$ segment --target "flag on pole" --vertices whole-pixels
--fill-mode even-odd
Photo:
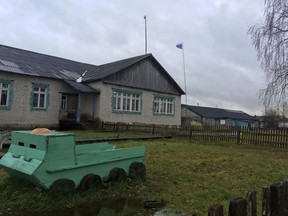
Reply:
[[[176,44],[176,47],[180,49],[183,49],[183,43],[180,43]]]

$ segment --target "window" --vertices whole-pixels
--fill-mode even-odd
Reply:
[[[9,96],[9,84],[5,83],[0,83],[0,106],[8,106]]]
[[[48,89],[49,85],[47,84],[45,84],[33,83],[32,88],[33,88],[32,95],[32,109],[35,110],[46,110],[48,106],[48,102],[49,96],[48,92],[49,88]]]
[[[8,80],[0,79],[0,109],[10,109],[11,104],[12,102],[13,94],[12,87],[13,81]]]
[[[68,95],[62,95],[61,104],[61,110],[67,111],[68,107]]]
[[[141,114],[142,94],[142,92],[138,91],[127,90],[123,89],[113,89],[112,104],[112,111],[115,113],[124,113],[137,114]]]
[[[154,115],[169,115],[174,116],[175,112],[175,97],[167,96],[158,95],[154,95],[154,104],[153,111]]]

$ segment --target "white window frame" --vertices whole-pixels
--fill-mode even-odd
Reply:
[[[62,94],[61,101],[61,105],[60,109],[64,111],[67,111],[68,109],[68,95]]]
[[[49,84],[36,83],[32,83],[32,98],[31,109],[34,110],[39,110],[39,111],[43,110],[47,110],[49,101]]]
[[[11,84],[7,83],[0,82],[0,105],[1,107],[5,107],[9,106],[10,92],[10,85]],[[2,104],[3,101],[2,100],[5,94],[6,94],[6,99],[5,103]],[[5,88],[4,86],[5,84]],[[5,92],[7,93],[4,93]]]
[[[112,91],[113,91],[112,102],[112,111],[115,113],[123,113],[140,114],[142,111],[142,92],[138,91],[129,90],[125,89],[117,89],[113,88]]]
[[[154,115],[163,115],[174,116],[175,114],[175,97],[167,96],[158,95],[154,95],[154,104],[153,111]]]

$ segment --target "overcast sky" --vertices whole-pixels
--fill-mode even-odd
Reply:
[[[182,51],[176,48],[176,43],[183,42],[184,46],[188,104],[195,105],[241,110],[253,115],[261,115],[264,109],[258,98],[259,89],[265,88],[265,76],[257,61],[256,54],[247,31],[251,25],[261,22],[263,18],[264,0],[180,0],[174,1],[162,0],[26,0],[0,0],[0,17],[1,29],[0,40],[1,44],[97,65],[144,54],[145,50],[144,14],[147,16],[148,46],[148,52],[152,54],[184,90],[184,75],[182,55]],[[182,95],[182,104],[186,98]]]

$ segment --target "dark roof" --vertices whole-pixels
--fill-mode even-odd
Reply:
[[[72,80],[76,80],[80,76],[87,70],[86,76],[82,78],[84,82],[90,79],[97,80],[108,76],[114,73],[139,61],[150,55],[151,54],[143,55],[118,61],[98,66],[74,61],[66,59],[43,54],[11,47],[0,45],[0,70],[10,72],[23,74],[44,77],[60,79]]]
[[[259,119],[255,116],[252,116],[242,111],[232,110],[218,108],[206,107],[195,106],[187,105],[181,105],[184,107],[202,117],[216,119],[233,119],[238,120],[236,119],[247,120],[257,120]]]
[[[0,45],[0,71],[4,71],[14,73],[43,77],[74,81],[82,75],[86,70],[87,72],[83,77],[83,81],[81,86],[74,83],[72,86],[77,89],[77,88],[82,89],[85,83],[100,80],[110,76],[146,58],[152,58],[157,65],[161,67],[162,71],[166,77],[172,81],[181,94],[184,94],[184,92],[175,81],[168,73],[153,56],[152,54],[147,54],[134,57],[101,65],[95,65],[78,62],[66,59],[34,52],[2,45]],[[72,83],[67,82],[71,85]]]
[[[65,82],[73,88],[78,92],[87,93],[100,93],[100,92],[82,83],[73,81],[71,80],[64,80],[64,82]]]

